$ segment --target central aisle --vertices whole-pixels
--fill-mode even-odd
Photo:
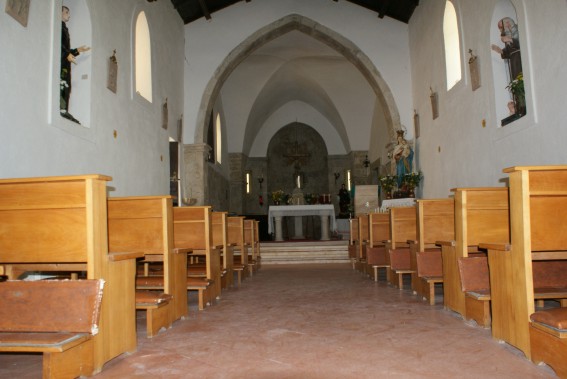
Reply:
[[[128,357],[121,357],[109,363],[97,378],[137,377],[184,378],[368,378],[544,378],[553,376],[547,368],[535,366],[514,349],[491,338],[489,331],[470,324],[439,306],[431,307],[407,291],[401,291],[373,281],[352,270],[350,264],[321,264],[317,265],[265,265],[257,275],[246,280],[241,288],[224,292],[223,297],[217,304],[199,313],[193,309],[189,319],[175,323],[173,328],[150,340],[140,331],[138,352]]]

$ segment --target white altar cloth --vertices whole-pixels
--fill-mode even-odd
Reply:
[[[322,228],[327,224],[332,232],[336,231],[336,227],[335,210],[333,204],[318,204],[314,205],[295,205],[273,206],[269,206],[268,219],[268,231],[270,234],[276,231],[276,240],[281,240],[281,236],[278,236],[277,226],[273,225],[278,219],[281,223],[281,217],[290,216],[294,217],[305,216],[318,216],[322,217],[322,221],[330,217],[330,224],[323,222],[321,223]],[[328,232],[322,231],[322,236],[328,235]]]

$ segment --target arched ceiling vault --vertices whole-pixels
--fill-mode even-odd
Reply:
[[[294,14],[285,17],[259,30],[246,39],[229,54],[218,68],[209,82],[203,95],[195,133],[195,142],[203,142],[209,114],[224,84],[232,73],[248,58],[254,56],[271,55],[273,63],[273,72],[265,74],[265,81],[250,104],[250,111],[247,115],[245,132],[242,143],[242,152],[248,151],[264,120],[288,101],[299,100],[310,104],[328,119],[340,136],[346,149],[350,150],[344,123],[336,106],[327,94],[327,89],[322,87],[319,82],[302,73],[301,65],[307,63],[312,56],[308,56],[297,49],[288,53],[287,57],[282,56],[282,47],[269,49],[272,42],[277,46],[276,40],[288,33],[296,31],[304,34],[325,45],[327,51],[319,54],[318,59],[324,59],[330,62],[342,60],[347,62],[359,72],[373,92],[376,100],[384,111],[384,115],[390,136],[394,138],[394,130],[401,128],[399,114],[390,90],[369,58],[350,41],[337,33],[303,16]]]

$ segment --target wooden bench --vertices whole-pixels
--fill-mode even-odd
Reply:
[[[368,265],[369,271],[372,269],[372,274],[376,283],[378,280],[378,270],[383,268],[386,272],[386,279],[389,283],[389,267],[390,269],[388,254],[385,245],[386,242],[389,238],[389,213],[370,213],[368,222],[369,226],[369,241],[366,250],[366,264]]]
[[[511,244],[485,244],[488,251],[491,288],[492,312],[492,334],[494,338],[505,341],[521,350],[528,358],[537,363],[543,361],[552,367],[561,376],[566,377],[565,365],[567,354],[565,340],[554,331],[552,325],[543,329],[529,320],[535,312],[535,301],[537,294],[534,288],[539,280],[535,265],[544,261],[551,265],[564,265],[567,258],[567,234],[564,229],[567,224],[567,166],[526,166],[508,168],[503,171],[509,175],[510,203]],[[554,296],[560,296],[562,291],[555,290]],[[550,268],[542,266],[544,272]],[[565,267],[562,275],[565,277]]]
[[[395,284],[400,290],[404,289],[403,283],[403,279],[404,275],[410,275],[414,272],[411,268],[410,252],[408,247],[402,247],[404,248],[393,249],[389,249],[390,263],[390,269],[393,273],[397,280]]]
[[[199,256],[204,258],[204,265],[197,266],[193,272],[189,266],[187,277],[187,290],[198,292],[198,302],[199,310],[203,310],[207,304],[213,305],[215,299],[220,299],[221,293],[221,279],[220,250],[213,245],[211,214],[212,210],[210,206],[192,206],[190,207],[174,207],[173,212],[174,236],[174,246],[177,248],[192,248],[192,256]]]
[[[420,286],[423,297],[428,301],[430,305],[435,305],[435,285],[443,282],[442,258],[440,249],[425,249],[425,251],[416,251],[416,263],[418,279],[424,283],[424,285]]]
[[[228,242],[228,217],[227,212],[211,212],[212,237],[213,241],[212,242],[213,246],[219,248],[221,253],[221,264],[222,268],[221,273],[221,289],[225,289],[233,286],[234,280],[234,273],[233,266],[234,262],[233,257],[233,249],[234,245]]]
[[[468,256],[470,252],[479,252],[479,244],[483,242],[490,242],[509,241],[510,231],[508,213],[508,189],[504,187],[480,187],[476,188],[457,188],[450,190],[454,192],[455,228],[455,241],[436,241],[441,247],[443,262],[443,293],[444,307],[458,313],[466,318],[465,295],[462,289],[458,264],[458,258]]]
[[[399,251],[406,250],[408,260],[409,258],[409,246],[408,241],[412,241],[416,240],[416,206],[410,207],[400,207],[390,208],[389,218],[390,220],[390,229],[389,238],[385,246],[388,251],[392,250]],[[404,287],[399,287],[400,283],[403,283],[403,275],[407,274],[411,274],[411,265],[401,267],[389,261],[390,268],[389,271],[390,284],[397,286],[401,289]],[[392,255],[390,253],[388,260],[390,260]],[[405,264],[403,258],[400,263]],[[402,253],[393,253],[397,255]],[[397,271],[396,273],[396,267],[399,267]]]
[[[256,256],[256,244],[254,235],[255,233],[255,220],[249,219],[244,219],[244,237],[245,251],[242,252],[243,254],[247,254],[247,259],[248,271],[251,276],[257,271],[258,267]]]
[[[369,214],[362,214],[357,216],[358,220],[358,227],[357,231],[358,235],[356,239],[357,243],[356,245],[357,251],[356,269],[362,273],[368,274],[366,269],[367,265],[366,258],[366,251],[369,241]]]
[[[0,266],[3,266],[0,273],[15,279],[24,271],[53,271],[84,272],[87,279],[102,279],[106,281],[105,295],[102,301],[100,331],[94,338],[94,372],[98,374],[106,362],[124,353],[136,351],[137,345],[135,307],[135,259],[142,256],[138,253],[108,252],[107,201],[107,183],[112,178],[100,175],[27,178],[0,180]]]
[[[436,242],[440,240],[454,240],[454,199],[420,199],[416,201],[417,222],[416,228],[416,241],[409,241],[410,255],[412,275],[412,288],[415,293],[428,301],[430,305],[435,305],[435,285],[443,282],[441,248],[436,245]],[[427,264],[427,268],[420,270],[417,256],[417,252],[430,252],[439,251],[439,254],[433,253],[423,257]],[[439,258],[439,262],[434,260]],[[422,275],[418,274],[421,270]]]
[[[469,320],[473,320],[480,326],[487,328],[491,327],[490,290],[490,277],[487,257],[469,257],[460,257],[458,261],[462,290],[465,294],[465,317]]]
[[[173,245],[172,196],[160,196],[121,197],[108,199],[108,219],[109,251],[124,251],[141,252],[145,258],[140,264],[146,268],[138,271],[136,282],[136,309],[146,311],[146,335],[150,338],[157,334],[162,328],[169,329],[175,321],[188,316],[187,301],[187,292],[184,281],[186,277],[187,250],[175,249]],[[160,266],[159,270],[151,274],[147,271],[150,263]]]
[[[359,239],[358,232],[358,218],[349,218],[349,227],[350,233],[348,251],[353,270],[355,271],[358,260],[358,237]]]
[[[235,254],[234,266],[234,270],[237,274],[237,286],[240,287],[244,279],[247,275],[248,269],[247,254],[242,254],[241,252],[245,251],[244,234],[244,217],[240,216],[230,216],[228,219],[228,242],[234,246],[235,252],[239,252],[238,260]]]
[[[43,378],[75,378],[81,376],[90,376],[95,373],[94,358],[94,343],[93,336],[97,334],[104,281],[100,280],[71,280],[7,281],[0,283],[0,352],[43,353]]]
[[[561,307],[535,312],[530,317],[530,338],[531,360],[536,363],[544,362],[551,366],[556,373],[561,378],[567,378],[567,308]]]

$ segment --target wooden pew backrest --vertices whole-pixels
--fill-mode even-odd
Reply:
[[[0,332],[54,332],[64,332],[97,334],[104,281],[99,279],[97,280],[71,280],[9,281],[0,283]]]

